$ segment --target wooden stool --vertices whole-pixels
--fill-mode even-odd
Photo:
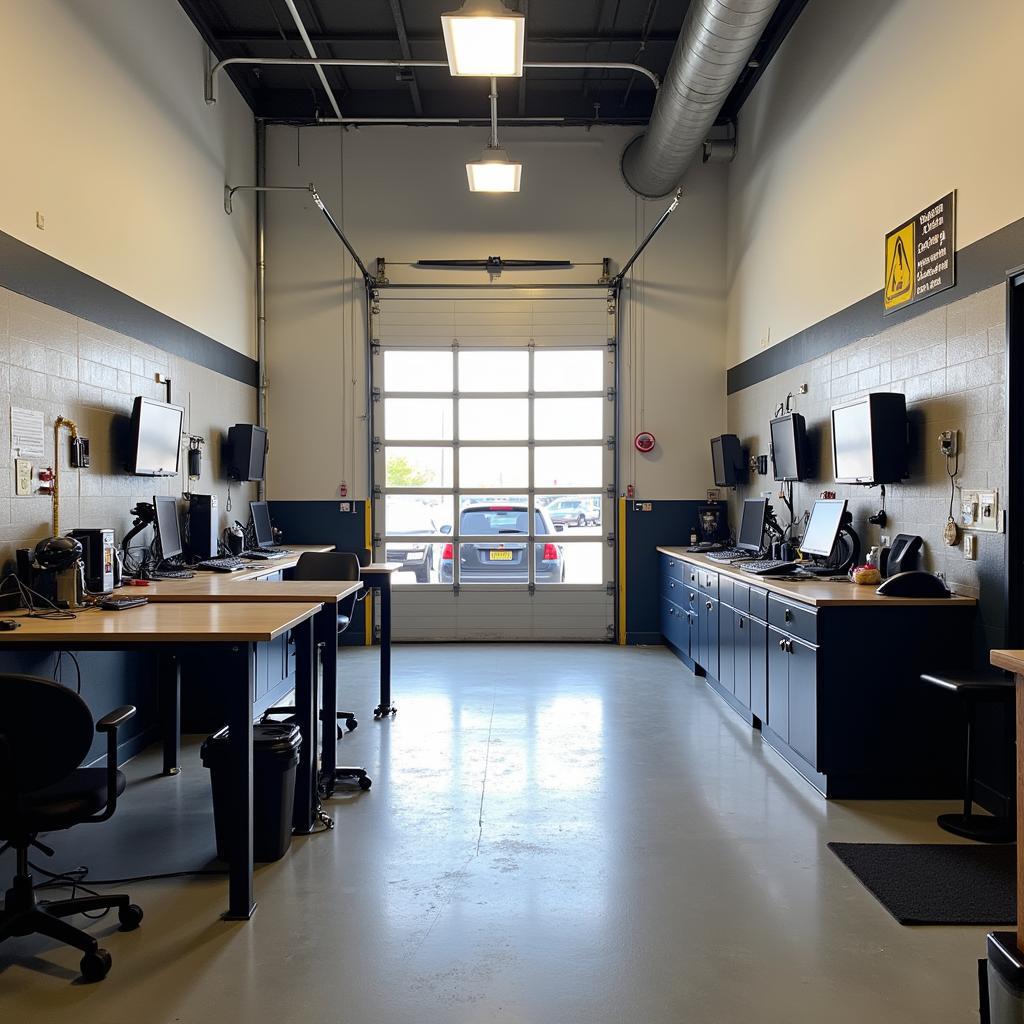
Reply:
[[[967,721],[967,746],[963,812],[940,815],[937,819],[939,826],[950,833],[980,842],[1008,843],[1016,840],[1015,818],[972,813],[973,805],[975,750],[975,713],[977,704],[982,701],[997,701],[1013,706],[1015,695],[1015,683],[1013,678],[998,670],[983,669],[978,671],[966,671],[947,674],[925,673],[920,676],[923,682],[943,688],[956,694],[964,701]]]

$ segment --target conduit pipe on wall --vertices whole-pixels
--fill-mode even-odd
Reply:
[[[689,7],[664,80],[656,98],[647,131],[628,144],[622,158],[622,173],[627,186],[644,198],[657,198],[670,194],[701,149],[727,97],[739,78],[780,0],[693,0]]]

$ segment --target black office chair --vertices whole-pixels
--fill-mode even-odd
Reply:
[[[141,923],[144,912],[125,895],[99,895],[41,903],[37,902],[27,852],[32,845],[51,857],[55,851],[37,839],[39,833],[67,829],[77,824],[106,821],[115,813],[118,796],[124,791],[126,778],[117,768],[117,728],[135,714],[134,706],[122,706],[95,723],[95,731],[107,734],[107,766],[103,768],[79,768],[93,741],[93,718],[86,704],[75,692],[47,679],[21,674],[0,674],[0,839],[4,840],[0,853],[11,847],[16,851],[16,874],[0,915],[0,941],[16,936],[42,934],[83,951],[80,969],[85,981],[102,981],[111,967],[111,957],[91,935],[63,920],[75,914],[117,908],[122,931],[134,930]]]
[[[292,572],[292,579],[299,581],[357,581],[361,578],[359,557],[352,552],[305,552],[299,558]],[[366,591],[355,593],[338,604],[338,634],[343,633],[351,624],[357,602],[366,597]],[[360,767],[338,767],[335,772],[335,781],[356,780],[361,788],[369,790],[371,783],[365,769]],[[348,731],[356,729],[358,722],[353,711],[338,711],[336,717],[339,722],[344,720]],[[296,708],[289,706],[268,708],[261,719],[266,722],[272,714],[294,715]],[[320,651],[322,657],[337,656],[337,652]],[[337,738],[342,738],[343,730],[337,725]]]

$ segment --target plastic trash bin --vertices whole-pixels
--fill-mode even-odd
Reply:
[[[988,1021],[992,1024],[1021,1024],[1024,1020],[1024,957],[1016,947],[1016,933],[999,931],[987,934]]]
[[[253,726],[253,774],[254,860],[264,862],[279,860],[287,851],[291,842],[296,773],[302,736],[297,725],[269,722]],[[230,740],[228,728],[224,727],[212,735],[201,745],[202,764],[210,770],[214,812],[217,854],[219,859],[228,861],[230,850],[228,833],[230,801]]]

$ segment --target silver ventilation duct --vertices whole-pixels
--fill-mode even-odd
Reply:
[[[628,145],[622,156],[622,173],[628,187],[645,198],[658,198],[673,191],[700,150],[716,118],[774,12],[780,0],[691,0],[666,76],[657,95],[648,128]]]

